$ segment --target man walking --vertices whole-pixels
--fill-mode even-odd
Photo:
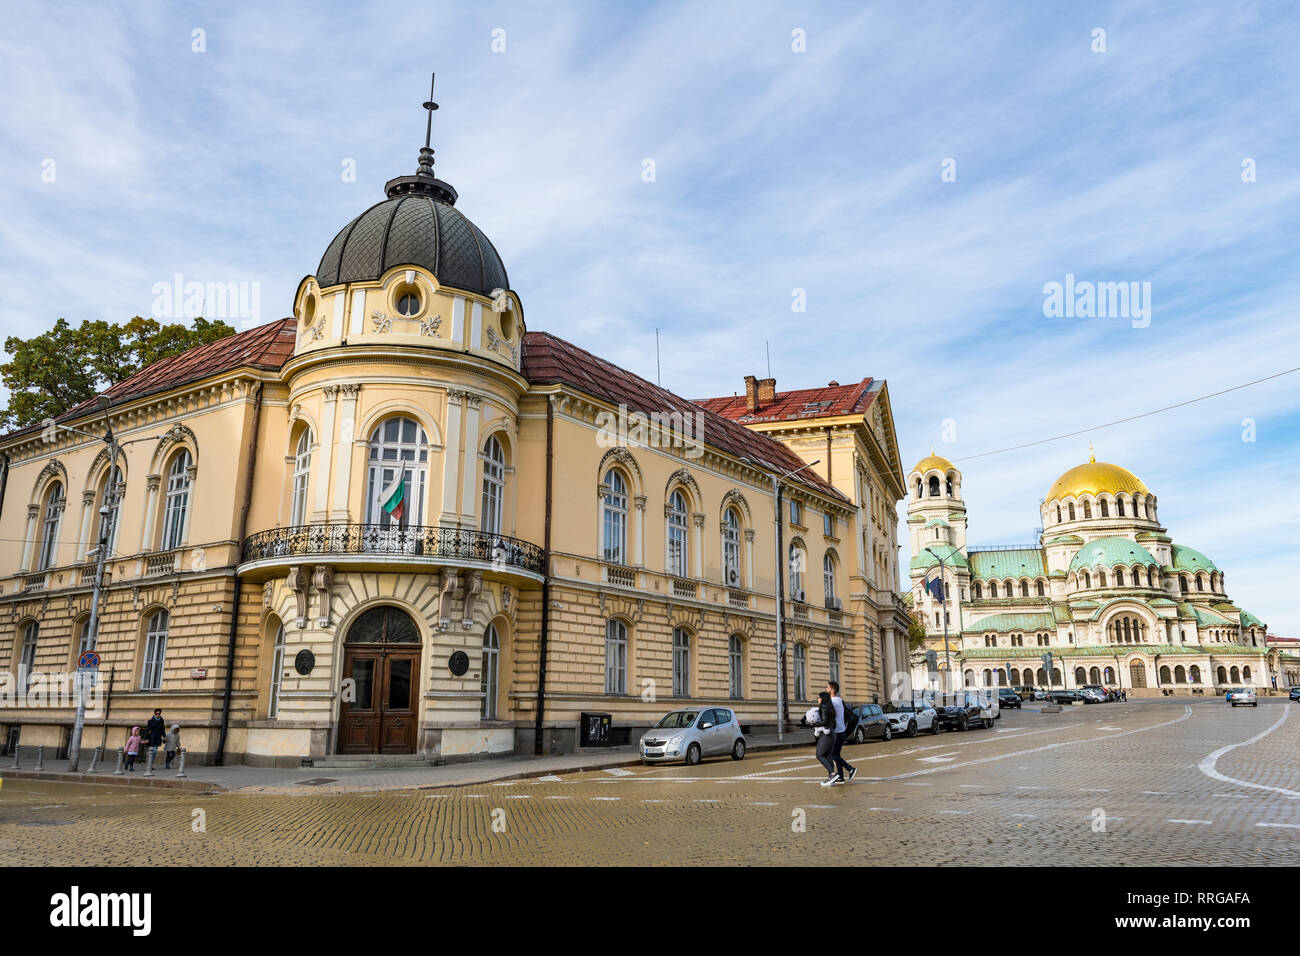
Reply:
[[[844,783],[852,781],[856,774],[856,769],[847,763],[842,756],[842,748],[845,742],[847,726],[845,716],[845,705],[839,694],[839,684],[835,681],[828,681],[827,690],[831,696],[831,701],[835,714],[834,742],[831,758],[837,773],[837,782]]]

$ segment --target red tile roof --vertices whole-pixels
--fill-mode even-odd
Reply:
[[[695,403],[734,421],[746,423],[811,419],[864,413],[879,390],[871,388],[873,378],[867,377],[860,382],[848,385],[830,385],[818,388],[795,390],[776,393],[775,400],[760,407],[756,413],[748,412],[746,395],[695,400]]]
[[[626,405],[628,409],[646,415],[657,413],[702,414],[703,442],[734,455],[746,457],[779,474],[801,467],[806,463],[780,442],[748,429],[710,410],[659,387],[569,342],[545,332],[527,332],[523,342],[522,372],[532,385],[564,384],[604,401]],[[843,495],[819,476],[809,470],[791,478],[824,494],[846,501]]]
[[[283,318],[152,363],[109,387],[104,394],[110,397],[114,405],[179,386],[237,368],[277,370],[293,355],[296,341],[295,319]],[[96,407],[96,399],[90,399],[75,406],[57,417],[57,422],[73,419]],[[39,425],[9,432],[5,439],[38,429]]]

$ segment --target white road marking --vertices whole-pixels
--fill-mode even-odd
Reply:
[[[1037,818],[1037,815],[1033,814],[1013,813],[1009,815],[1014,818]]]
[[[481,798],[484,795],[476,794],[466,794],[465,797],[474,799]]]
[[[1249,795],[1241,794],[1217,793],[1211,795],[1214,797],[1228,798],[1245,799],[1249,798]]]
[[[590,800],[597,801],[617,801],[623,799],[619,797],[594,797]]]
[[[957,752],[951,752],[950,754],[942,755],[935,755],[921,758],[917,758],[919,762],[930,762],[935,763],[950,762],[955,760],[961,755]]]
[[[923,787],[933,786],[933,783],[913,782],[906,782],[904,785],[910,786]]]
[[[892,808],[872,807],[867,808],[872,811],[891,812],[902,812],[902,808]]]
[[[662,799],[644,799],[639,802],[646,803],[664,803],[669,801]]]
[[[837,807],[834,805],[813,805],[809,804],[807,808],[818,809],[833,809]]]
[[[1277,828],[1281,828],[1300,829],[1300,824],[1269,823],[1265,822],[1256,823],[1256,827]]]
[[[942,814],[957,815],[969,815],[973,814],[973,811],[947,810],[942,810],[938,812]]]
[[[573,798],[569,795],[551,795],[546,798],[549,799],[560,800],[569,799]]]
[[[719,800],[711,798],[705,798],[703,799],[696,799],[691,802],[697,803],[718,803]]]
[[[1028,790],[1045,789],[1041,786],[1029,786],[1023,785],[1015,787],[1018,790]]]
[[[531,795],[525,794],[519,794],[515,795],[508,795],[505,799],[531,799]]]
[[[1153,791],[1145,790],[1140,792],[1143,794],[1150,795],[1174,795],[1170,792]]]
[[[1079,792],[1099,792],[1106,793],[1111,791],[1107,788],[1079,788]]]
[[[779,804],[775,802],[752,802],[751,805],[758,806],[778,806]]]
[[[1167,822],[1176,823],[1202,825],[1209,825],[1213,823],[1213,820],[1186,819],[1168,819]]]
[[[555,775],[548,775],[535,778],[537,782],[558,782],[561,778]]]
[[[622,777],[633,776],[632,771],[616,767],[611,768],[604,768],[604,772],[613,776]]]
[[[1283,788],[1253,783],[1233,778],[1219,772],[1216,768],[1217,760],[1225,754],[1237,748],[1250,745],[1270,734],[1284,723],[1292,709],[1288,707],[1283,710],[1282,715],[1273,725],[1248,740],[1220,748],[1203,759],[1198,765],[1201,772],[1215,779],[1254,789],[1260,789],[1280,793],[1293,798],[1300,797],[1300,792]]]
[[[1108,731],[1113,731],[1120,730],[1123,728],[1112,726],[1101,726],[1096,729]]]

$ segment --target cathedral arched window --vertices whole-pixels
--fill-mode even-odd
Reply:
[[[1058,504],[1055,509],[1056,517],[1056,522],[1059,523],[1062,521],[1062,513],[1060,505]]]
[[[917,478],[916,483],[916,498],[919,499],[923,497],[923,484],[921,478]]]
[[[982,599],[982,587],[979,581],[973,583],[973,598],[977,600]]]
[[[1026,581],[1022,581],[1020,584],[1020,593],[1022,597],[1029,597],[1028,582]]]
[[[998,595],[997,581],[991,581],[989,584],[990,598],[996,598]]]
[[[1043,582],[1040,580],[1036,582],[1036,590],[1037,596],[1041,597],[1045,597],[1045,587]]]
[[[1124,500],[1121,498],[1117,498],[1116,503],[1117,517],[1125,517],[1125,511]]]
[[[1103,518],[1108,518],[1109,516],[1108,502],[1104,499],[1102,499],[1099,504],[1100,508],[1100,516]]]
[[[1085,519],[1091,519],[1092,515],[1091,507],[1091,503],[1085,500],[1083,503],[1083,515]]]
[[[1204,580],[1202,576],[1198,575],[1196,579],[1196,588],[1198,592],[1204,592]]]
[[[953,487],[952,480],[950,477],[946,479],[946,494],[949,498],[953,496]]]
[[[1183,575],[1180,579],[1180,587],[1182,593],[1188,593],[1189,589],[1187,578]]]
[[[940,481],[938,476],[931,476],[929,480],[929,495],[932,497],[936,497],[940,495]]]
[[[1115,583],[1118,588],[1124,585],[1124,576],[1122,568],[1115,568]]]
[[[1091,588],[1091,578],[1088,572],[1085,570],[1081,572],[1082,582],[1082,586],[1085,588]]]

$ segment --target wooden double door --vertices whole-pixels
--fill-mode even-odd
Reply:
[[[417,750],[418,694],[421,655],[419,646],[385,644],[381,645],[350,645],[345,647],[343,674],[348,681],[341,706],[337,749],[340,754],[398,754],[413,753]]]

